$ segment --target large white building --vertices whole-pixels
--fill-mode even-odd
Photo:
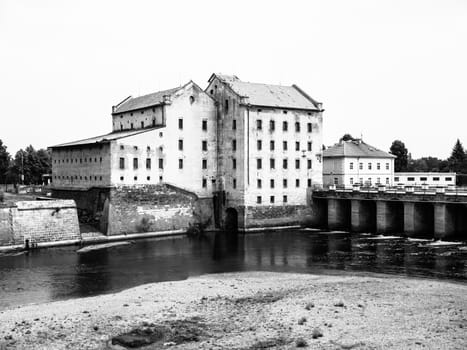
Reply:
[[[362,186],[393,185],[394,173],[394,155],[387,153],[365,143],[361,140],[352,140],[348,141],[342,141],[328,148],[323,151],[323,182],[325,186],[337,185],[350,186],[358,184]]]
[[[284,86],[244,82],[235,76],[214,74],[209,78],[208,86],[204,91],[192,81],[181,87],[133,98],[129,97],[112,108],[112,133],[83,140],[52,146],[52,177],[55,190],[60,191],[62,198],[66,193],[124,186],[140,186],[164,183],[189,191],[200,197],[213,198],[213,210],[221,223],[229,210],[233,214],[240,227],[269,226],[288,224],[298,221],[302,210],[306,209],[308,187],[322,186],[322,104],[315,101],[296,85]]]

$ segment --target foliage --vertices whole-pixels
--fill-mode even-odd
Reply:
[[[21,149],[16,153],[10,169],[10,175],[14,178],[14,182],[21,182],[21,175],[24,175],[24,184],[38,184],[42,183],[42,174],[51,174],[51,157],[48,151],[44,149],[35,150],[31,144],[25,150]]]
[[[2,140],[0,138],[0,183],[5,183],[6,181],[8,171],[10,164],[10,155],[7,151],[7,147],[3,144]]]
[[[359,139],[354,138],[351,134],[347,133],[345,134],[340,138],[340,142],[345,141],[355,141]]]
[[[453,148],[451,155],[448,159],[449,167],[452,171],[465,173],[467,169],[466,158],[466,154],[462,144],[461,143],[459,139],[458,138]]]
[[[390,153],[396,156],[395,163],[395,172],[400,172],[405,171],[407,170],[408,160],[408,151],[403,142],[399,140],[395,140],[392,144],[390,148]]]

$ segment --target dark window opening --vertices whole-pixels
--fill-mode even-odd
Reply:
[[[125,167],[125,159],[121,157],[119,160],[119,165],[120,169],[124,169]]]
[[[133,158],[133,169],[138,169],[138,158]]]

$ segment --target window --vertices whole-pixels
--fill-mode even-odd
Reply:
[[[257,121],[256,119],[256,125],[258,130],[262,130],[262,120],[258,119]]]
[[[123,131],[123,126],[124,125],[120,124],[120,130]]]
[[[284,195],[283,198],[283,203],[287,203],[287,195]]]
[[[307,179],[307,187],[311,187],[312,185],[312,180],[311,179]]]
[[[362,170],[363,170],[363,163],[359,163],[359,169]]]
[[[287,148],[287,141],[283,141],[283,149],[284,151],[287,150],[288,146]]]
[[[146,169],[151,169],[151,158],[147,158],[146,161]]]
[[[207,151],[207,142],[208,141],[204,140],[202,142],[202,151]]]
[[[237,185],[237,182],[235,177],[232,182],[233,189],[236,189]]]
[[[380,184],[380,178],[378,177],[376,181],[376,184]]]
[[[121,157],[119,160],[119,165],[120,169],[124,169],[125,167],[125,159]]]
[[[287,111],[285,110],[284,109],[283,114],[287,114]]]
[[[262,150],[262,141],[261,140],[257,140],[257,150]]]
[[[275,184],[274,179],[270,179],[270,188],[274,188],[275,186]]]
[[[312,131],[312,123],[307,123],[307,130],[310,134]]]
[[[334,180],[334,185],[338,185],[339,182],[337,177],[335,177]]]
[[[300,123],[299,122],[295,122],[295,132],[300,132]]]
[[[225,112],[228,112],[229,104],[229,102],[227,98],[225,101],[225,106],[224,104],[225,110]]]
[[[389,170],[389,163],[386,163],[386,170]]]
[[[147,181],[150,181],[150,176],[147,176]]]
[[[283,123],[283,128],[282,126],[283,131],[287,131],[288,129],[288,124],[285,120]]]
[[[427,181],[427,177],[420,177],[420,181]]]
[[[275,169],[275,160],[274,158],[270,158],[270,169]]]
[[[202,129],[203,131],[207,131],[207,120],[202,120]]]
[[[275,199],[275,197],[274,196],[270,196],[270,203],[274,203]]]
[[[370,178],[368,178],[368,185],[371,186],[372,184],[372,179]]]
[[[183,128],[183,119],[179,118],[178,121],[178,127],[181,131]]]
[[[408,176],[407,181],[415,181],[415,178],[413,177],[409,177]]]
[[[257,169],[262,169],[262,160],[263,159],[259,158],[257,160]]]
[[[262,112],[262,109],[258,109],[257,111],[258,113]]]
[[[134,180],[137,181],[138,177],[137,179],[137,176],[134,176]]]
[[[353,185],[353,178],[350,178],[350,184]]]
[[[138,150],[138,146],[133,146],[134,148],[134,150]]]
[[[257,179],[257,188],[262,188],[262,180],[261,179]]]
[[[399,182],[399,177],[394,177],[394,181],[397,182]]]
[[[138,169],[138,158],[133,158],[133,169]]]
[[[183,159],[179,159],[178,161],[179,165],[179,167],[178,165],[179,169],[183,169]]]
[[[159,176],[159,181],[162,182],[163,180],[163,176]]]
[[[445,181],[452,181],[452,177],[445,177]]]
[[[262,202],[262,197],[261,196],[257,196],[257,204],[261,204]]]
[[[271,120],[269,124],[270,128],[270,131],[274,131],[275,129],[275,121],[273,120]]]
[[[307,161],[307,167],[308,169],[312,169],[312,161],[313,160],[309,159]]]
[[[296,159],[295,162],[295,167],[296,169],[300,169],[300,159]]]
[[[386,178],[386,185],[389,185],[389,178]]]
[[[296,187],[300,187],[300,180],[298,179],[296,179],[295,184]]]
[[[163,169],[163,160],[164,159],[160,158],[158,160],[159,169]]]
[[[232,130],[236,130],[237,128],[236,119],[233,119],[232,122]]]
[[[134,129],[134,126],[132,122],[130,125],[131,130],[132,129]]]
[[[207,182],[206,178],[203,178],[202,181],[202,187],[205,188],[207,187]]]
[[[288,160],[287,159],[283,159],[283,169],[287,169],[288,167]]]
[[[178,142],[178,148],[179,150],[183,150],[183,140],[179,139]]]
[[[274,150],[275,148],[275,141],[270,141],[270,150]]]
[[[372,168],[372,163],[368,163],[368,170],[371,170]]]
[[[353,170],[353,162],[350,162],[350,170]]]
[[[149,146],[147,146],[147,151],[150,151],[151,149],[151,147]]]
[[[100,157],[100,163],[102,163],[102,157]],[[77,163],[77,160],[76,161]]]
[[[202,159],[202,169],[207,169],[207,159]]]
[[[120,180],[123,181],[124,179],[124,177],[122,176],[120,176]],[[82,179],[81,176],[80,179]]]
[[[287,179],[283,179],[283,188],[287,188],[288,183],[287,185]]]
[[[141,128],[144,128],[144,122],[142,120],[141,124]]]
[[[194,96],[190,96],[189,98],[190,102],[190,104],[193,104],[195,100]]]
[[[298,151],[300,150],[300,142],[295,142],[295,150]]]
[[[307,142],[307,149],[308,151],[312,151],[312,142]]]
[[[152,126],[155,127],[156,125],[156,120],[154,119],[152,119]]]
[[[236,167],[236,158],[233,158],[232,161],[232,168],[235,169],[236,169],[237,165]]]
[[[380,170],[380,163],[377,163],[377,170]]]
[[[438,177],[433,177],[433,181],[438,181],[441,179]]]

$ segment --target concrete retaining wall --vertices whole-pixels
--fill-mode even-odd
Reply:
[[[288,205],[283,206],[249,206],[245,208],[245,228],[269,227],[280,226],[289,226],[301,224],[306,216],[311,214],[311,207],[304,205]]]

